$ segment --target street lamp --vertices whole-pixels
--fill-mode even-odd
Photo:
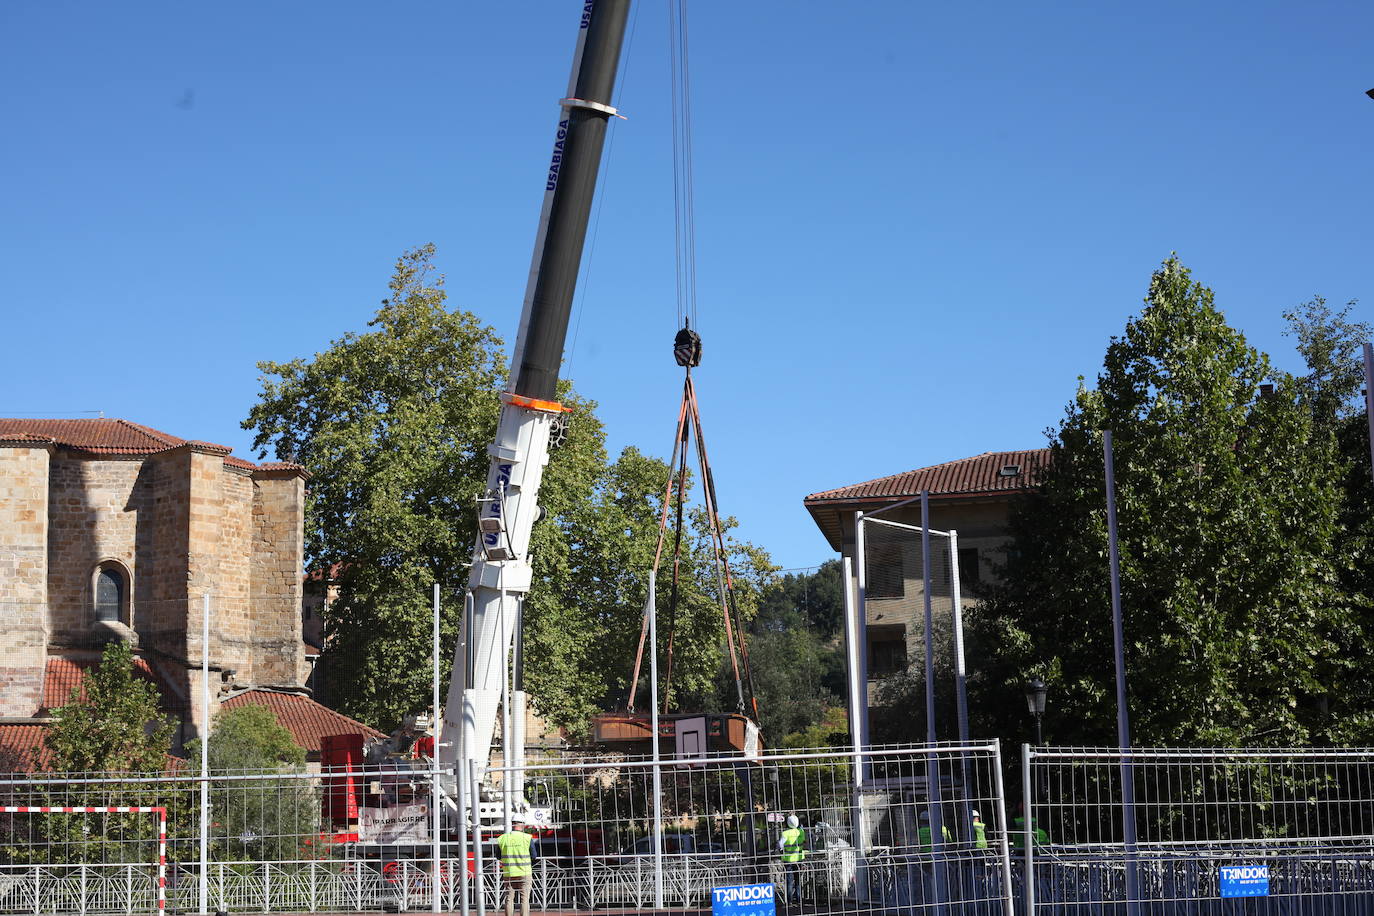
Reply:
[[[1042,678],[1036,677],[1031,680],[1025,685],[1024,692],[1028,709],[1034,720],[1035,726],[1035,745],[1043,745],[1042,722],[1046,704],[1047,686]]]

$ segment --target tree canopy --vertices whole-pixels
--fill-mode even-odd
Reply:
[[[1367,612],[1341,585],[1340,571],[1351,562],[1341,529],[1344,464],[1332,426],[1334,386],[1350,386],[1343,330],[1321,316],[1298,331],[1304,355],[1317,361],[1306,379],[1279,372],[1226,321],[1209,290],[1172,256],[1152,275],[1143,311],[1111,342],[1094,387],[1083,384],[1051,438],[1051,462],[1038,491],[1023,501],[1011,520],[1015,549],[1006,556],[1001,580],[974,617],[978,653],[988,661],[974,682],[983,733],[1024,737],[1024,715],[1015,701],[1027,676],[1043,674],[1055,691],[1045,730],[1055,744],[1115,744],[1115,707],[1102,430],[1113,430],[1130,710],[1134,743],[1229,746],[1298,744],[1350,737],[1352,721],[1331,715],[1332,703],[1367,702],[1369,695],[1341,661]]]
[[[476,531],[476,499],[485,492],[489,445],[494,439],[506,359],[498,335],[469,312],[447,309],[442,277],[433,274],[434,246],[423,246],[398,259],[387,297],[365,333],[346,334],[311,359],[261,363],[263,393],[246,421],[260,454],[300,463],[309,471],[305,556],[310,570],[337,570],[339,593],[325,613],[326,644],[321,662],[329,695],[344,711],[385,728],[428,704],[432,583],[442,584],[442,676],[447,680]],[[557,724],[580,729],[590,715],[622,695],[630,672],[668,471],[666,464],[631,447],[609,462],[595,404],[578,396],[565,381],[559,399],[572,409],[562,442],[554,447],[539,496],[548,516],[533,529],[531,550],[535,581],[525,604],[525,684],[539,712]],[[696,561],[688,573],[675,681],[689,694],[714,678],[720,664],[720,615],[703,613],[714,601],[714,578]]]
[[[106,644],[100,662],[72,692],[66,705],[53,710],[54,721],[45,738],[51,757],[51,769],[61,772],[122,772],[159,773],[165,769],[175,724],[160,712],[158,692],[152,684],[135,676],[132,649],[127,643],[117,640]]]

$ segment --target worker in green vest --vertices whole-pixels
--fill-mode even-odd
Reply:
[[[786,900],[801,905],[801,881],[803,864],[806,856],[806,847],[807,837],[805,829],[801,827],[798,817],[794,814],[787,817],[786,821],[787,827],[782,832],[778,845],[781,855],[785,879]]]
[[[971,811],[974,845],[976,849],[988,849],[988,844],[986,833],[986,827],[979,811],[975,809]]]
[[[503,884],[505,889],[505,916],[515,916],[514,910],[517,894],[520,899],[520,916],[529,916],[532,879],[532,852],[533,836],[525,830],[525,820],[518,815],[513,819],[511,829],[496,838]]]
[[[923,810],[919,812],[917,837],[918,841],[918,852],[928,855],[932,852],[932,831],[930,825],[929,811]],[[953,838],[948,826],[942,823],[941,830],[943,841],[948,844]]]
[[[1010,835],[1011,845],[1014,850],[1025,852],[1025,838],[1027,834],[1027,819],[1023,802],[1018,808],[1018,812],[1013,821],[1013,829]],[[1039,846],[1049,842],[1049,837],[1046,831],[1035,825],[1032,818],[1030,822],[1030,829],[1034,835],[1034,845]]]

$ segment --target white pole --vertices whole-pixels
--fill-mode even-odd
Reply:
[[[511,675],[509,655],[504,655],[502,675],[502,791],[504,830],[509,833],[513,828],[513,811],[510,787],[512,776],[510,769],[512,754],[511,732],[512,728],[511,703]],[[500,631],[502,635],[502,645],[509,647],[506,592],[503,586],[500,590]]]
[[[663,845],[664,840],[661,805],[662,795],[657,679],[656,603],[656,572],[650,571],[646,610],[649,621],[651,710],[650,715],[653,809],[653,832],[654,906],[659,910],[664,908]]]
[[[432,827],[431,911],[437,913],[441,911],[441,795],[440,779],[437,768],[439,735],[439,729],[441,720],[440,703],[440,584],[434,583],[433,590],[432,652],[432,706],[431,733],[433,744],[430,761],[431,773],[431,796],[430,800]]]
[[[200,914],[208,914],[209,880],[208,868],[209,850],[208,836],[211,822],[210,813],[208,751],[210,711],[209,662],[211,597],[208,592],[203,595],[201,664],[202,684],[200,742],[200,778],[199,909]]]
[[[962,603],[957,531],[952,529],[948,532],[949,542],[949,560],[951,571],[952,611],[953,615],[956,682],[956,695],[959,739],[964,745],[969,743],[969,727],[966,670],[962,613]]]
[[[851,748],[857,757],[864,749],[863,711],[866,699],[864,690],[866,686],[860,626],[854,593],[853,563],[850,557],[842,557],[842,571],[846,659],[847,670],[849,726],[851,738]],[[862,782],[861,775],[857,781]]]
[[[856,616],[858,657],[859,661],[858,680],[861,701],[859,706],[860,714],[858,734],[862,749],[867,750],[870,739],[870,722],[867,685],[869,670],[866,611],[866,590],[867,568],[865,548],[864,512],[855,512],[856,595],[857,611]]]
[[[484,859],[481,831],[479,786],[480,780],[477,759],[468,760],[469,772],[468,783],[471,793],[471,808],[474,854],[475,897],[478,916],[485,916]],[[467,863],[463,863],[465,869]],[[507,831],[511,828],[507,826]]]
[[[853,829],[852,843],[856,857],[855,887],[856,901],[868,900],[868,889],[866,856],[867,830],[863,801],[863,789],[866,784],[870,764],[862,754],[868,749],[869,737],[868,694],[867,690],[868,662],[866,626],[866,565],[864,528],[865,520],[863,512],[855,512],[854,561],[844,558],[843,563],[847,632],[850,650],[849,673],[851,712],[851,737],[855,753],[853,807],[851,818]]]
[[[462,708],[460,704],[451,739],[456,744],[455,765],[457,788],[457,829],[461,838],[459,853],[459,875],[462,916],[469,916],[469,900],[471,889],[468,866],[470,855],[475,860],[475,854],[469,844],[469,835],[465,827],[471,807],[472,829],[478,830],[477,808],[470,805],[470,799],[475,798],[476,790],[470,779],[469,750],[465,744],[467,731],[462,718]],[[451,679],[461,678],[464,672],[470,672],[472,667],[465,635],[471,633],[472,594],[469,589],[465,594],[459,632],[459,643]],[[454,681],[449,690],[450,704],[454,697],[462,697],[463,681]],[[464,660],[461,668],[457,663],[459,656]]]

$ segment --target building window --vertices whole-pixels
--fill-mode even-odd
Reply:
[[[866,557],[866,584],[865,593],[867,598],[902,598],[905,593],[905,576],[902,543],[889,541],[868,544],[865,549]]]
[[[125,618],[124,610],[127,591],[127,582],[121,570],[116,567],[105,566],[98,569],[95,586],[95,615],[97,619],[103,621],[124,622]]]
[[[886,639],[870,642],[868,665],[870,678],[881,678],[890,676],[905,670],[907,666],[906,645],[904,637],[897,639]]]

